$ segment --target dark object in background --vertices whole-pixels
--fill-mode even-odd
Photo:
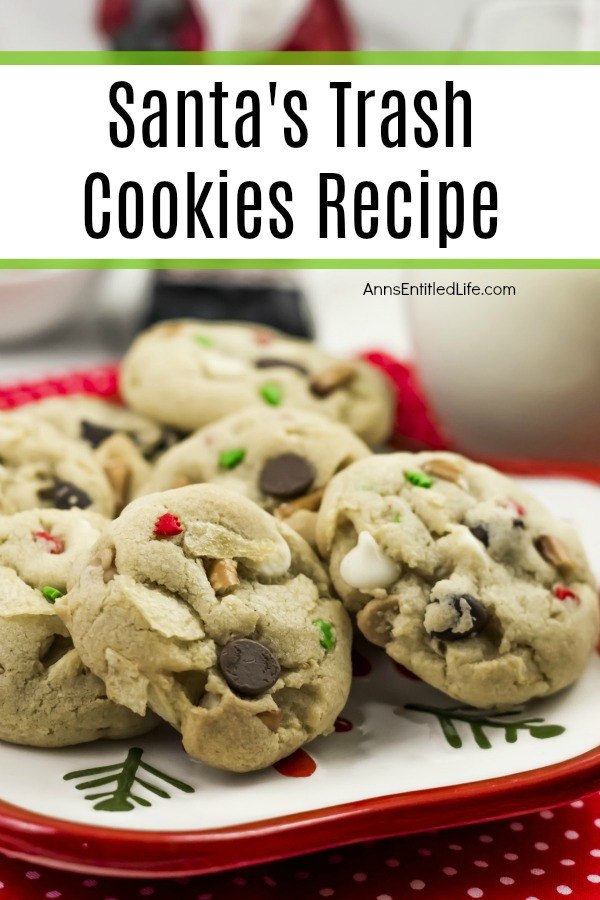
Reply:
[[[314,337],[313,323],[300,291],[292,287],[269,284],[239,284],[239,276],[234,283],[227,284],[223,272],[211,283],[205,271],[197,273],[189,270],[158,271],[147,314],[139,327],[144,328],[156,322],[179,318],[194,318],[256,322],[275,328],[295,337],[310,338]]]
[[[205,273],[195,277],[193,272],[171,272],[166,270],[158,274],[148,311],[141,324],[141,328],[165,319],[185,317],[256,322],[276,328],[293,336],[310,338],[314,336],[313,324],[300,292],[294,288],[275,283],[259,283],[241,284],[239,278],[232,277],[233,284],[228,284],[222,273],[212,283]],[[109,39],[114,49],[124,51],[165,51],[179,49],[197,49],[202,43],[200,26],[188,0],[101,0],[98,18],[99,28]]]
[[[99,22],[100,29],[108,35],[115,50],[124,51],[166,51],[180,49],[197,49],[194,39],[192,46],[187,46],[188,41],[182,41],[182,30],[186,30],[191,12],[187,0],[112,0],[111,4],[105,1],[100,7]]]

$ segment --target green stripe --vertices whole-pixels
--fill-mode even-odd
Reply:
[[[0,65],[232,65],[596,65],[600,65],[600,51],[337,51],[316,52],[254,51],[206,51],[202,52],[170,51],[0,51]]]
[[[396,259],[104,259],[0,259],[0,269],[208,269],[388,269],[392,270],[413,269],[600,269],[600,259]]]

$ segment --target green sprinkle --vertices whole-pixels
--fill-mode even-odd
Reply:
[[[321,647],[327,651],[332,650],[336,644],[336,640],[332,624],[321,619],[313,620],[313,624],[317,626],[321,633],[320,643]]]
[[[405,480],[415,486],[427,489],[431,488],[434,483],[434,479],[424,473],[416,471],[405,471],[404,476]]]
[[[213,340],[205,335],[199,334],[194,336],[194,341],[198,344],[202,346],[209,347],[213,346]]]
[[[397,524],[398,524],[402,522],[402,515],[399,513],[393,517],[393,522]]]
[[[219,457],[219,464],[221,468],[231,470],[238,466],[244,459],[246,455],[246,450],[242,448],[236,448],[222,451]]]
[[[42,590],[42,594],[49,603],[54,604],[56,600],[63,596],[63,592],[56,588],[51,586],[45,586]]]
[[[275,382],[269,382],[262,385],[259,390],[260,395],[265,402],[273,406],[277,406],[281,404],[283,395],[280,385]]]

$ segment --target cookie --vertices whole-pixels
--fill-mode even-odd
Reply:
[[[370,449],[345,426],[313,413],[299,410],[264,410],[259,417],[253,407],[231,415],[199,431],[164,454],[140,492],[149,493],[200,482],[215,483],[243,494],[297,530],[309,543],[313,543],[316,515],[324,488],[334,474],[354,461],[370,455]]]
[[[314,411],[345,424],[372,446],[382,442],[390,433],[393,408],[391,388],[379,370],[362,361],[343,362],[325,353],[310,342],[293,339],[264,327],[193,320],[179,320],[155,325],[136,340],[123,360],[121,371],[121,391],[132,409],[182,431],[192,431],[239,410],[254,406],[259,414],[270,407],[295,407]]]
[[[26,411],[0,413],[0,513],[7,514],[39,507],[51,507],[61,509],[79,508],[97,512],[112,517],[115,507],[113,491],[101,464],[91,449],[57,431],[54,427],[31,416]]]
[[[341,602],[330,598],[326,573],[308,545],[295,533],[242,496],[213,485],[196,485],[146,496],[132,502],[108,528],[73,577],[69,592],[58,607],[87,666],[105,681],[109,697],[142,715],[148,706],[182,733],[184,748],[192,757],[215,767],[240,772],[260,769],[287,755],[316,736],[330,732],[349,692],[351,627]]]
[[[109,402],[98,397],[81,395],[73,395],[43,399],[25,407],[23,411],[39,420],[46,422],[71,439],[83,441],[94,450],[101,448],[107,440],[116,434],[128,436],[145,459],[153,460],[176,442],[177,437],[173,432],[142,416],[116,403]]]
[[[174,445],[179,438],[175,433],[124,407],[95,397],[76,395],[42,400],[27,406],[24,412],[37,420],[48,423],[72,440],[82,441],[94,451],[112,487],[115,500],[115,511],[119,512],[139,490],[143,482],[148,478],[152,468],[151,463],[165,450]]]
[[[595,644],[598,630],[598,602],[593,578],[575,529],[549,512],[511,480],[492,469],[449,453],[401,453],[371,457],[356,463],[334,477],[324,495],[317,523],[318,546],[328,561],[335,586],[349,609],[357,612],[358,627],[367,638],[428,683],[459,700],[477,707],[505,707],[557,692],[579,677]]]
[[[78,510],[31,510],[0,518],[0,709],[0,740],[40,747],[59,747],[106,738],[123,738],[143,734],[156,722],[153,716],[141,717],[107,699],[105,687],[97,677],[85,669],[66,628],[55,612],[55,604],[66,589],[67,574],[78,554],[85,553],[96,540],[107,523],[101,516]]]

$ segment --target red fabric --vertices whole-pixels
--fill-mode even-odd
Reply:
[[[305,13],[300,20],[294,33],[290,36],[283,49],[290,51],[337,51],[354,49],[354,40],[350,23],[344,11],[342,0],[310,0]]]
[[[343,8],[342,0],[308,0],[306,9],[293,32],[289,35],[281,49],[299,51],[307,50],[318,51],[335,51],[353,49],[354,43],[351,27]],[[96,17],[97,29],[108,37],[130,24],[133,14],[133,0],[99,0]],[[203,49],[207,43],[205,30],[194,10],[193,1],[189,0],[186,14],[175,30],[175,45],[177,49],[190,51]]]
[[[412,897],[434,900],[497,900],[541,900],[564,897],[586,900],[600,898],[600,793],[564,806],[497,822],[365,844],[215,876],[151,882],[147,879],[124,880],[59,872],[27,863],[0,858],[0,900],[130,900],[147,897],[157,900],[217,900],[300,900],[328,898],[335,900],[405,900]],[[380,352],[365,355],[385,371],[394,385],[397,399],[396,442],[406,445],[443,446],[443,437],[429,413],[413,369]],[[84,392],[118,400],[116,367],[107,366],[81,373],[13,385],[0,390],[0,409],[10,409],[43,397]],[[599,474],[590,467],[582,467],[581,477]],[[524,469],[525,464],[514,464],[514,470]]]

